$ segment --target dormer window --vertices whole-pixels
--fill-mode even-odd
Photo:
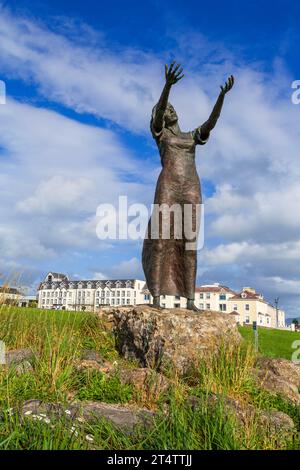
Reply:
[[[49,282],[52,282],[53,278],[52,274],[49,274],[47,278],[48,283]]]
[[[247,294],[246,293],[242,293],[241,296],[243,299],[247,298]]]

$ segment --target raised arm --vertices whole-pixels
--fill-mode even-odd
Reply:
[[[201,139],[204,141],[208,139],[210,132],[215,126],[217,122],[221,112],[224,100],[225,94],[230,91],[233,86],[234,82],[234,78],[231,74],[224,86],[220,86],[221,90],[214,107],[207,121],[201,125]]]
[[[176,64],[173,61],[170,66],[165,65],[165,74],[166,82],[164,86],[163,90],[157,105],[155,116],[153,124],[155,131],[160,132],[163,126],[164,113],[165,113],[168,102],[169,95],[172,85],[176,84],[184,76],[182,73],[183,69],[180,68],[180,64]]]

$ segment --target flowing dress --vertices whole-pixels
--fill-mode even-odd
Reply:
[[[203,145],[207,142],[201,138],[201,127],[189,132],[180,132],[176,135],[165,127],[159,132],[155,131],[152,118],[151,127],[151,132],[156,141],[161,156],[162,169],[157,182],[154,204],[166,204],[170,207],[174,204],[179,204],[183,210],[184,204],[189,204],[192,209],[193,217],[193,228],[197,237],[199,227],[196,227],[196,207],[202,203],[200,180],[196,171],[195,158],[195,149],[197,144]],[[192,241],[185,236],[185,220],[182,216],[182,237],[178,239],[171,221],[170,239],[162,238],[163,216],[159,219],[159,237],[151,237],[151,227],[154,222],[154,216],[152,212],[144,242],[142,256],[142,262],[148,288],[152,296],[167,295],[174,295],[194,299],[197,264],[197,249],[187,250],[186,243]],[[172,220],[174,225],[175,216]]]

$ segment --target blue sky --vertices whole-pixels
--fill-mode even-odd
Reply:
[[[207,145],[197,150],[197,165],[202,184],[206,209],[205,246],[199,255],[198,283],[221,282],[235,289],[250,285],[263,292],[271,302],[277,295],[289,316],[300,315],[300,221],[298,208],[300,203],[299,120],[300,107],[291,103],[291,82],[299,78],[300,8],[296,2],[268,1],[235,2],[153,1],[35,1],[0,1],[0,77],[7,85],[7,104],[0,106],[0,270],[3,278],[22,277],[22,282],[34,286],[48,270],[67,272],[71,277],[143,277],[140,256],[142,242],[127,241],[101,242],[95,232],[97,205],[104,202],[115,203],[119,195],[127,194],[130,202],[151,204],[160,167],[158,152],[149,132],[150,114],[163,86],[163,64],[173,59],[181,61],[186,77],[172,89],[171,100],[178,112],[182,128],[186,130],[196,127],[207,118],[217,96],[220,84],[233,72],[237,84],[226,99],[221,118]]]

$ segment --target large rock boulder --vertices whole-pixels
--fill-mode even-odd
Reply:
[[[181,373],[185,373],[200,357],[214,352],[221,344],[234,343],[238,344],[241,340],[235,321],[230,315],[213,311],[206,311],[196,312],[183,309],[159,309],[143,305],[144,306],[115,308],[110,311],[114,320],[114,329],[117,351],[127,359],[137,360],[141,367],[147,367],[164,370],[174,366]]]
[[[291,361],[284,359],[262,357],[258,359],[254,373],[258,385],[273,394],[278,394],[282,396],[295,404],[300,404],[300,396],[299,392],[300,384],[300,364],[296,364]]]

